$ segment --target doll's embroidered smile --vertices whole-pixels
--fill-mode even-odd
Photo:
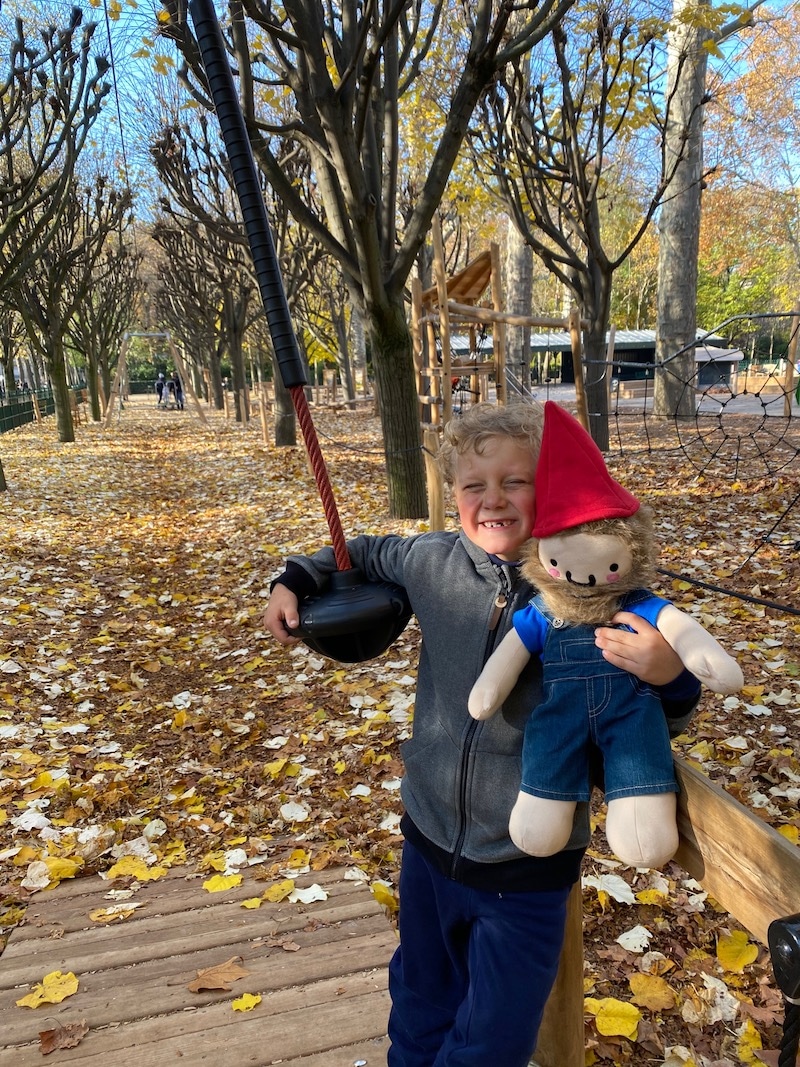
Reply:
[[[589,575],[587,582],[581,582],[574,579],[570,571],[566,571],[565,576],[568,583],[578,586],[593,587],[597,584],[596,579],[594,575]]]

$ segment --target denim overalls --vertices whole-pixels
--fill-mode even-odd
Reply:
[[[514,616],[514,626],[529,652],[542,656],[544,699],[529,717],[524,735],[521,790],[531,795],[561,801],[588,801],[591,791],[590,748],[595,745],[603,757],[605,801],[621,797],[677,792],[669,736],[660,698],[653,688],[605,660],[594,642],[595,624],[571,625],[551,616],[538,596]],[[642,589],[623,596],[618,610],[632,611],[654,625],[659,612],[668,602]]]

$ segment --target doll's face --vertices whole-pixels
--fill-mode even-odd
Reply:
[[[618,582],[628,574],[632,567],[632,558],[630,549],[622,539],[612,534],[572,533],[568,531],[539,541],[538,553],[541,564],[553,580],[574,586],[575,592],[585,596],[593,590],[602,591]]]

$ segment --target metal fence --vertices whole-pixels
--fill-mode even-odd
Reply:
[[[55,409],[52,391],[48,389],[34,391],[26,390],[0,396],[0,434],[34,421],[36,417],[34,401],[34,395],[38,402],[39,410],[42,417],[53,414]]]

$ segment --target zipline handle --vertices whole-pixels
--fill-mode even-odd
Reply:
[[[189,8],[228,158],[232,171],[274,349],[285,388],[308,385],[308,381],[293,327],[262,192],[243,115],[239,106],[236,90],[221,31],[212,0],[189,0]]]

